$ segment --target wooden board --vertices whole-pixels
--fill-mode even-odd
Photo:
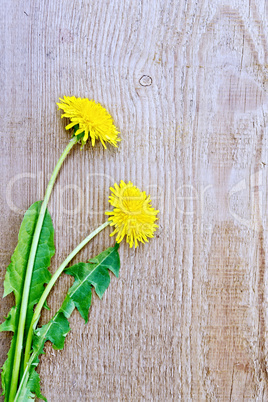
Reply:
[[[50,401],[267,401],[267,215],[267,143],[268,3],[264,0],[187,1],[161,0],[142,1],[132,0],[14,1],[2,0],[0,11],[1,25],[1,174],[0,178],[1,210],[0,222],[1,292],[5,270],[17,241],[17,236],[23,213],[31,203],[43,197],[49,175],[69,138],[56,106],[59,96],[70,95],[92,98],[102,103],[112,114],[121,133],[122,141],[118,150],[86,147],[83,151],[75,147],[63,166],[49,205],[56,231],[56,256],[53,260],[52,271],[89,231],[105,220],[104,212],[108,207],[109,186],[120,180],[131,181],[151,194],[154,206],[160,210],[159,230],[151,243],[133,250],[124,243],[120,249],[122,264],[120,279],[114,279],[101,302],[94,295],[89,324],[85,326],[77,312],[71,318],[72,329],[63,351],[54,351],[49,345],[41,359],[40,371],[43,391]],[[75,261],[85,260],[113,243],[108,229],[80,253]],[[46,321],[60,305],[71,279],[63,276],[48,301],[53,311],[43,313],[42,322]],[[9,333],[0,334],[2,364],[5,359],[11,337]],[[1,302],[1,318],[7,313],[13,302],[11,295]]]

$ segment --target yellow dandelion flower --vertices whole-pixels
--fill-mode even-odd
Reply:
[[[154,237],[154,232],[158,226],[154,223],[158,219],[156,216],[159,211],[155,210],[151,205],[151,198],[135,186],[130,182],[127,184],[122,180],[119,187],[115,182],[114,188],[110,188],[112,193],[109,199],[110,204],[114,207],[113,211],[106,212],[107,215],[111,215],[107,221],[111,221],[110,225],[115,227],[115,229],[111,236],[117,234],[116,240],[119,244],[126,235],[126,240],[132,248],[135,243],[135,249],[138,245],[138,241],[143,243],[148,242],[148,238]]]
[[[100,140],[105,149],[106,147],[106,142],[111,144],[116,147],[119,140],[118,135],[119,133],[114,124],[111,116],[105,108],[93,100],[78,98],[73,96],[71,97],[64,96],[64,99],[59,98],[61,103],[57,103],[58,107],[64,111],[61,117],[66,117],[70,119],[71,123],[66,126],[66,130],[73,128],[77,128],[74,134],[80,138],[83,146],[90,136],[92,142],[92,146],[94,146],[96,140]]]

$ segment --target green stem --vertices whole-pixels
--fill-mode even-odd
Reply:
[[[42,308],[52,288],[59,277],[63,271],[69,263],[82,248],[94,237],[101,231],[111,223],[107,221],[104,223],[87,236],[68,256],[65,260],[56,271],[50,280],[45,289],[35,309],[33,317],[30,325],[26,342],[25,353],[24,366],[24,370],[26,370],[28,361],[29,361],[32,342],[33,334],[39,319]]]
[[[17,391],[18,380],[20,367],[24,333],[27,310],[28,300],[33,269],[37,248],[45,214],[52,189],[61,166],[68,153],[77,142],[77,137],[74,137],[67,146],[56,165],[49,182],[46,191],[37,221],[33,238],[30,251],[27,267],[25,278],[22,298],[20,312],[14,359],[12,376],[10,388],[9,401],[13,402]]]

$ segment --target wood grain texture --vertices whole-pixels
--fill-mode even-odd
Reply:
[[[49,175],[69,139],[55,103],[63,94],[92,98],[100,102],[109,110],[121,132],[122,141],[118,150],[105,150],[100,146],[74,149],[64,164],[49,206],[56,230],[56,254],[52,267],[53,272],[59,263],[90,230],[103,222],[110,186],[121,179],[130,180],[151,194],[154,206],[160,210],[159,230],[151,243],[131,251],[125,243],[120,249],[122,264],[120,280],[112,278],[111,285],[101,302],[94,296],[89,325],[85,326],[77,312],[73,314],[65,349],[57,352],[47,345],[40,367],[43,390],[49,401],[268,401],[267,364],[267,303],[267,143],[268,3],[264,0],[201,1],[183,0],[112,0],[34,1],[2,0],[0,11],[1,25],[1,177],[0,245],[1,249],[1,293],[5,269],[15,246],[22,215],[31,203],[42,198]],[[113,243],[107,229],[79,254],[76,261],[89,258]],[[44,323],[60,305],[71,279],[63,276],[49,299],[52,310],[41,317]],[[5,359],[11,334],[1,334],[1,365]],[[1,301],[0,316],[6,315],[13,301],[11,296]]]

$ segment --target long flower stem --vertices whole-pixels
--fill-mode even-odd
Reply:
[[[40,235],[46,210],[53,186],[59,171],[64,160],[72,148],[77,142],[77,137],[74,137],[67,146],[58,161],[53,172],[47,187],[45,195],[37,221],[32,242],[27,266],[25,278],[22,298],[20,311],[18,328],[15,351],[14,357],[12,377],[11,381],[9,397],[9,401],[13,402],[17,391],[18,380],[21,360],[22,349],[27,309],[29,295],[33,269],[37,249]]]
[[[111,223],[107,221],[101,225],[87,236],[68,256],[65,260],[59,267],[54,274],[47,285],[35,309],[33,317],[30,325],[26,342],[25,353],[24,366],[24,370],[26,370],[27,364],[29,360],[32,342],[33,334],[39,319],[42,308],[52,288],[59,277],[63,271],[69,263],[82,248],[94,237],[106,227]]]

